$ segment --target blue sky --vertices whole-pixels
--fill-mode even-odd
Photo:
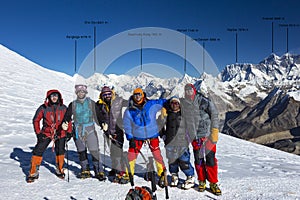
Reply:
[[[96,27],[96,46],[100,45],[111,38],[128,30],[146,27],[155,27],[173,30],[188,30],[180,33],[186,34],[188,38],[201,39],[208,39],[205,43],[205,49],[220,72],[227,64],[238,63],[258,63],[272,53],[272,21],[273,23],[273,52],[279,56],[287,52],[287,27],[289,35],[288,51],[292,53],[300,54],[300,41],[297,37],[300,33],[300,14],[299,10],[300,4],[299,0],[287,0],[283,1],[275,0],[253,0],[239,1],[231,0],[223,1],[212,0],[208,1],[194,0],[155,0],[151,1],[141,0],[31,0],[24,1],[15,0],[1,1],[0,14],[0,44],[5,46],[33,61],[47,68],[73,75],[75,71],[75,40],[66,36],[84,36],[77,40],[76,65],[79,72],[82,64],[94,46],[94,27]],[[150,63],[155,63],[175,68],[179,73],[183,73],[184,61],[178,55],[155,48],[143,49],[142,63],[145,67]],[[127,73],[130,69],[140,66],[140,51],[136,48],[126,54],[121,55],[106,68],[105,73]],[[105,51],[113,53],[124,45],[129,45],[126,41],[106,47]],[[187,62],[187,72],[198,77],[197,72],[191,70],[193,64]],[[236,33],[238,37],[237,57],[236,54]],[[184,49],[183,39],[179,39],[178,43],[182,44],[182,49]],[[99,24],[88,24],[88,22],[96,22]],[[141,37],[136,37],[138,43]],[[209,41],[214,38],[218,41]],[[97,66],[97,71],[102,66]],[[199,58],[203,54],[199,52]],[[164,77],[164,71],[160,75]],[[202,45],[203,41],[198,43]]]

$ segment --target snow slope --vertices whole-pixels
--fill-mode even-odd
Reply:
[[[100,182],[95,179],[77,179],[74,175],[80,171],[76,150],[73,141],[69,141],[69,168],[70,182],[58,179],[54,174],[55,164],[55,159],[50,146],[45,153],[42,165],[40,169],[40,179],[32,184],[25,183],[25,178],[28,172],[30,165],[31,152],[36,140],[32,125],[32,118],[37,107],[42,104],[45,98],[46,91],[53,88],[57,88],[62,92],[65,103],[68,104],[73,98],[74,78],[63,74],[45,69],[0,45],[0,93],[1,97],[0,106],[0,167],[0,193],[1,199],[47,199],[52,200],[83,199],[87,200],[110,199],[124,199],[131,184],[123,185],[114,184],[109,181]],[[187,191],[176,188],[169,188],[170,199],[300,199],[299,183],[300,177],[300,157],[221,134],[218,146],[217,158],[219,159],[219,181],[223,194],[219,198],[208,192],[201,193],[193,189]],[[103,161],[108,162],[108,152],[104,152],[102,132],[98,129],[99,137],[101,141],[100,145]],[[142,177],[135,175],[135,183],[140,186],[145,185],[150,186],[150,183],[145,182]],[[158,199],[164,199],[164,190],[159,188],[157,192]],[[137,162],[139,168],[145,167],[140,155]],[[147,157],[150,152],[145,146],[143,150]],[[126,141],[125,150],[129,146]],[[181,173],[180,178],[185,178]]]

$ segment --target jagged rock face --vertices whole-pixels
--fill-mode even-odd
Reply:
[[[244,139],[253,141],[259,143],[268,145],[273,144],[273,147],[281,149],[287,148],[291,152],[292,147],[289,141],[285,140],[300,137],[300,132],[291,134],[290,131],[300,126],[300,102],[295,100],[284,92],[276,88],[272,90],[268,96],[253,107],[248,106],[246,108],[233,118],[227,121],[224,127],[223,132],[227,134],[232,135]],[[272,141],[267,141],[267,135],[271,135]],[[288,147],[284,147],[283,148],[284,144],[289,144]],[[289,134],[282,134],[285,130]]]
[[[270,146],[269,147],[284,151],[291,153],[295,152],[297,147],[295,143],[291,140],[289,139],[285,139],[283,140],[279,140],[271,144],[267,144],[266,146]]]
[[[225,120],[223,130],[224,133],[265,145],[289,152],[300,154],[300,115],[299,113],[300,105],[299,98],[297,101],[288,95],[287,92],[300,90],[300,56],[296,55],[286,54],[280,57],[272,54],[258,64],[234,64],[226,66],[219,77],[224,83],[229,82],[232,88],[228,88],[227,93],[232,97],[230,105],[241,105],[236,109],[230,106],[225,115]],[[250,90],[252,86],[256,86],[254,92],[249,94],[240,95],[240,91],[246,88]],[[262,98],[262,94],[268,94]],[[245,107],[241,109],[242,105]]]

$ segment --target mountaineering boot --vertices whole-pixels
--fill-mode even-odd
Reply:
[[[187,190],[188,189],[192,188],[193,187],[195,183],[195,179],[194,176],[188,176],[186,180],[182,185],[182,188]]]
[[[204,192],[206,188],[206,181],[199,181],[199,184],[198,188],[199,186],[199,191],[202,192]]]
[[[95,174],[95,179],[96,177],[99,181],[103,181],[106,180],[106,176],[104,172],[99,172]]]
[[[64,179],[65,177],[64,168],[63,170],[64,160],[64,155],[60,155],[56,156],[56,168],[57,166],[56,171],[55,173],[58,178]]]
[[[26,181],[28,182],[26,183],[31,183],[35,181],[35,180],[39,178],[39,171],[38,167],[39,169],[38,165],[37,168],[36,166],[37,170],[34,174],[31,174],[28,176]]]
[[[79,173],[79,178],[84,179],[92,177],[91,176],[90,170],[86,169],[87,170],[82,170],[80,174]]]
[[[178,174],[176,173],[172,173],[171,181],[170,186],[173,187],[177,187],[179,181],[178,176]]]
[[[26,183],[31,183],[35,181],[37,178],[38,180],[39,175],[35,176],[28,176],[26,181],[28,182]]]
[[[129,181],[130,180],[128,175],[125,173],[121,173],[117,174],[113,180],[113,182],[121,184],[127,184]]]
[[[119,183],[119,182],[122,176],[120,174],[116,174],[116,176],[114,176],[113,180],[111,181],[115,183]]]
[[[129,183],[130,179],[128,175],[124,174],[123,175],[119,180],[119,184],[125,184]]]
[[[212,193],[218,196],[222,194],[220,189],[217,184],[218,183],[210,183],[210,189]]]
[[[80,161],[81,168],[81,172],[78,176],[78,178],[84,179],[86,178],[90,178],[91,176],[90,170],[87,158],[86,160]]]
[[[61,170],[57,169],[56,170],[55,174],[58,178],[63,179],[65,178],[65,174],[63,170],[59,171]]]
[[[42,157],[40,156],[32,156],[31,163],[31,167],[29,172],[29,176],[28,176],[26,181],[29,183],[36,181],[34,180],[39,178],[39,167],[42,161]]]
[[[96,160],[92,162],[94,163],[93,164],[94,172],[95,176],[93,176],[99,180],[99,181],[103,181],[106,180],[106,176],[103,170],[103,166],[99,164],[101,163],[100,162]]]

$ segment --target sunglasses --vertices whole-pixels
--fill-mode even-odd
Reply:
[[[54,97],[58,97],[58,93],[54,93],[50,95],[50,98]]]
[[[85,90],[80,90],[76,93],[82,93],[87,94],[87,91]]]
[[[175,101],[172,101],[171,104],[174,105],[179,105],[179,102]]]
[[[134,96],[137,97],[141,97],[143,95],[140,93],[134,93]]]
[[[107,97],[111,97],[113,95],[110,93],[105,93],[101,95],[103,96],[101,97],[105,97],[103,98]]]

